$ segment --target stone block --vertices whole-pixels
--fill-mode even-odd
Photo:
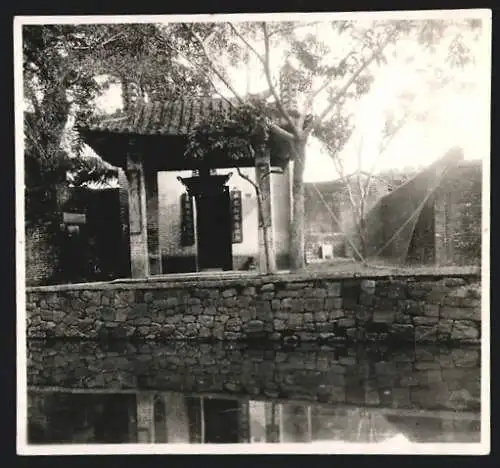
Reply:
[[[282,331],[286,329],[286,325],[284,320],[280,319],[274,319],[273,322],[273,326],[275,331]]]
[[[292,291],[286,290],[282,290],[275,292],[271,291],[265,292],[260,295],[262,298],[267,297],[271,299],[273,297],[281,299],[284,298],[291,298],[295,297],[304,296],[303,292],[302,291],[290,290]]]
[[[390,299],[405,299],[407,296],[406,292],[406,288],[398,285],[399,286],[391,286],[388,291],[387,296]]]
[[[437,339],[437,326],[425,326],[415,326],[415,342],[435,342]]]
[[[374,323],[383,323],[390,324],[394,322],[395,320],[395,313],[394,311],[374,310],[372,319]]]
[[[199,322],[200,326],[209,328],[214,326],[215,321],[213,315],[201,315],[198,319],[198,324]]]
[[[399,310],[407,314],[412,315],[424,315],[424,310],[425,303],[421,301],[411,300],[398,300]]]
[[[462,298],[459,297],[447,296],[445,298],[444,296],[443,302],[442,302],[444,306],[453,307],[460,307],[460,306],[462,302]]]
[[[355,326],[356,322],[354,319],[348,318],[341,318],[343,319],[339,319],[337,323],[339,327],[349,328]]]
[[[303,326],[304,320],[303,314],[299,313],[291,313],[288,320],[288,325],[291,329],[295,330],[293,329],[299,328]]]
[[[267,301],[273,299],[275,296],[274,292],[270,291],[269,292],[265,292],[260,295],[260,298]],[[287,296],[291,296],[291,294],[287,294]]]
[[[225,324],[225,328],[226,332],[239,332],[241,329],[241,323],[240,319],[236,318],[229,318]]]
[[[340,309],[342,308],[342,298],[338,297],[328,297],[325,299],[324,306],[325,310]]]
[[[263,292],[268,291],[273,291],[275,289],[275,285],[272,283],[265,283],[267,284],[263,284],[260,289],[262,293]]]
[[[359,302],[361,305],[369,307],[375,304],[375,296],[371,294],[369,294],[365,292],[361,292],[359,298]]]
[[[294,290],[306,288],[308,285],[309,287],[309,283],[303,282],[289,282],[285,283],[285,289],[290,290]]]
[[[328,313],[323,311],[318,311],[314,312],[314,320],[319,323],[326,323],[328,320]]]
[[[242,295],[245,296],[254,296],[256,295],[256,291],[255,287],[251,286],[247,287],[245,287],[242,292]]]
[[[326,286],[327,296],[330,297],[340,297],[341,295],[341,283],[339,282],[328,282]]]
[[[319,298],[309,298],[304,301],[304,310],[307,311],[313,312],[324,309],[324,300]]]
[[[395,324],[390,325],[389,331],[390,335],[394,337],[395,339],[403,341],[413,341],[415,336],[414,334],[415,332],[414,326],[410,324]]]
[[[376,282],[375,280],[363,279],[360,283],[360,287],[361,291],[370,294],[374,294],[376,287]]]
[[[133,319],[141,317],[147,315],[148,309],[147,311],[147,306],[144,302],[139,304],[133,304],[129,309],[129,318]]]
[[[450,278],[446,278],[443,280],[443,284],[448,287],[453,287],[462,286],[466,284],[466,283],[465,279],[461,278],[451,277]]]
[[[410,390],[407,386],[406,388],[392,388],[390,391],[392,402],[392,407],[396,409],[399,408],[407,408],[411,407]]]
[[[424,307],[424,315],[427,316],[434,317],[438,317],[439,315],[440,309],[439,305],[433,304],[425,304]]]
[[[128,318],[128,314],[129,310],[126,308],[115,308],[114,313],[112,312],[109,313],[109,317],[114,317],[109,320],[114,320],[117,322],[126,322]],[[106,319],[104,315],[104,313],[102,316],[105,321]]]
[[[232,288],[230,288],[222,291],[222,297],[225,298],[233,297],[237,295],[237,293],[236,289]]]
[[[481,306],[481,300],[479,299],[467,297],[462,299],[460,304],[462,307],[469,308],[476,308],[480,310]]]
[[[339,309],[334,309],[327,312],[329,321],[332,322],[344,317],[345,316],[345,312],[343,310]]]
[[[277,299],[272,299],[271,302],[271,306],[272,310],[279,310],[281,307],[281,300]]]
[[[472,309],[467,308],[453,307],[449,307],[443,306],[441,309],[441,317],[448,319],[457,320],[465,320],[475,318]]]
[[[243,330],[245,332],[248,334],[260,333],[264,331],[264,322],[260,320],[251,320],[244,325]]]
[[[468,320],[456,320],[453,324],[451,335],[451,339],[454,340],[467,342],[468,341],[474,341],[480,338],[479,329],[475,322]]]
[[[438,323],[439,318],[437,317],[433,317],[423,316],[425,317],[419,316],[414,316],[413,319],[413,323],[416,325],[434,325]]]
[[[116,316],[116,313],[115,308],[107,307],[105,307],[101,309],[101,316],[103,321],[107,322],[114,321]]]
[[[215,307],[213,306],[209,306],[205,307],[202,313],[205,315],[212,315],[210,316],[216,315],[217,312]]]

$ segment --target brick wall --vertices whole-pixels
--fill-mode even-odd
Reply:
[[[482,166],[481,161],[465,161],[451,170],[438,190],[436,195],[435,206],[436,215],[435,236],[436,262],[443,265],[454,264],[458,265],[475,264],[480,264],[481,258],[481,240],[482,200]]]
[[[61,197],[60,210],[53,221],[35,226],[26,226],[26,284],[29,286],[89,280],[97,280],[128,276],[130,271],[128,250],[129,246],[128,231],[128,197],[126,186],[117,190],[113,189],[103,190],[91,190],[83,188],[68,189]],[[62,212],[70,212],[85,213],[87,222],[81,226],[81,240],[77,253],[74,246],[66,243],[66,236],[62,227]]]
[[[380,199],[366,217],[368,257],[380,257],[395,263],[405,263],[451,265],[480,265],[481,247],[481,213],[482,165],[481,161],[463,161],[461,152],[452,150],[444,157],[394,191]]]
[[[59,253],[57,245],[54,244],[52,232],[54,227],[48,222],[47,224],[30,227],[27,227],[25,235],[26,243],[26,249],[25,274],[27,286],[34,286],[38,285],[49,284],[51,279],[56,273],[59,260]]]

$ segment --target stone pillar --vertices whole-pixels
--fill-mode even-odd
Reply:
[[[239,443],[249,443],[251,438],[250,429],[250,421],[249,402],[245,401],[239,403],[239,426],[238,430],[239,434]]]
[[[189,421],[186,400],[183,394],[179,393],[170,392],[162,394],[166,410],[166,425],[167,439],[168,443],[190,443],[190,438]]]
[[[154,406],[154,393],[143,393],[139,392],[136,397],[137,399],[137,443],[154,443],[155,439],[155,429]]]
[[[279,443],[281,438],[281,405],[273,402],[265,402],[265,411],[266,433],[266,442],[271,443]]]
[[[159,239],[159,221],[158,178],[158,172],[150,170],[146,168],[145,173],[146,204],[147,228],[147,238],[149,265],[149,274],[154,275],[162,274],[161,253]]]
[[[145,177],[142,161],[133,159],[128,154],[127,159],[127,174],[128,186],[129,208],[129,230],[130,244],[131,266],[131,274],[132,278],[148,277],[149,273],[148,241],[147,236],[147,209],[146,200]]]
[[[259,269],[261,273],[267,272],[272,273],[276,271],[276,265],[272,216],[272,207],[271,176],[270,153],[268,147],[264,150],[256,152],[255,158],[256,181],[260,190],[260,198],[261,208],[258,213],[259,217]],[[266,239],[269,250],[269,265],[267,265],[266,258]]]

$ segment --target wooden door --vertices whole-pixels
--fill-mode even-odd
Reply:
[[[228,187],[224,187],[221,191],[200,194],[196,196],[197,209],[197,232],[198,254],[198,266],[200,270],[213,269],[232,270],[232,247],[231,224],[230,201]]]

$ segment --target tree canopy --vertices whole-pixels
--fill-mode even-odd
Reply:
[[[449,70],[463,67],[473,62],[475,55],[471,43],[481,37],[482,22],[476,19],[424,20],[365,19],[302,22],[292,21],[212,22],[153,24],[107,24],[31,25],[23,27],[24,90],[29,109],[25,119],[26,151],[26,184],[28,193],[40,186],[51,186],[67,169],[68,156],[61,143],[70,113],[75,110],[84,115],[95,111],[95,97],[112,83],[136,83],[141,93],[152,100],[163,100],[185,95],[219,94],[237,109],[234,117],[214,116],[199,127],[187,150],[200,154],[223,144],[232,145],[239,151],[247,145],[259,144],[273,134],[289,141],[293,160],[293,219],[291,249],[292,267],[301,268],[304,263],[304,199],[303,175],[305,164],[305,149],[310,136],[314,135],[326,143],[332,155],[337,155],[351,138],[354,127],[353,111],[360,99],[368,94],[379,70],[383,69],[401,53],[401,43],[413,44],[418,54],[429,58],[433,70],[445,80],[450,78]],[[230,130],[231,138],[221,143],[222,132]],[[247,71],[251,76],[251,86],[243,84]],[[397,119],[388,119],[387,128],[397,126]],[[257,91],[258,98],[247,92],[249,87]],[[89,176],[100,172],[91,169]]]

